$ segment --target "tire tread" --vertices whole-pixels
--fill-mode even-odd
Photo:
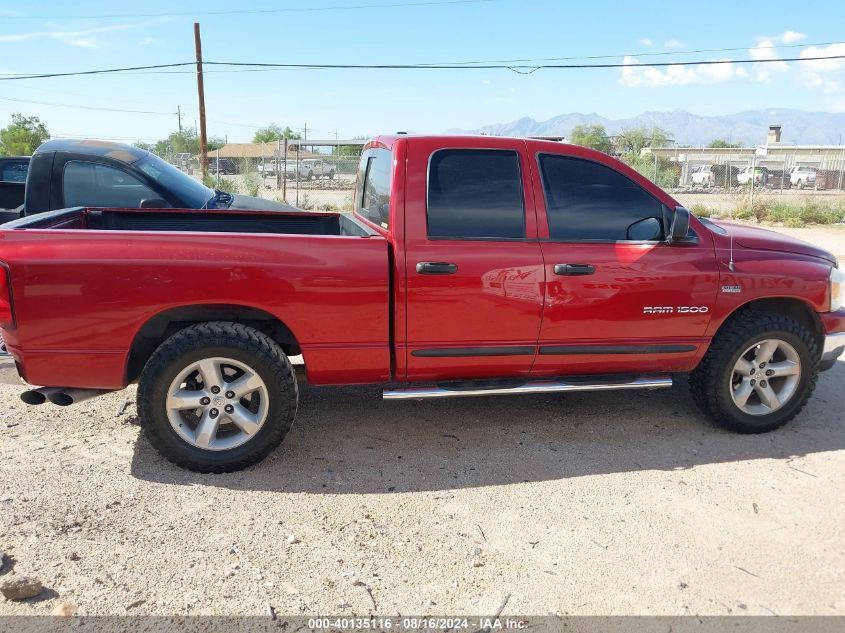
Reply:
[[[179,467],[202,473],[221,473],[241,470],[261,461],[281,443],[293,424],[298,405],[298,385],[291,363],[279,345],[267,335],[249,326],[233,322],[213,321],[196,324],[181,330],[165,340],[153,354],[145,366],[140,377],[137,397],[140,420],[146,436],[154,447],[167,459]],[[155,414],[152,392],[155,386],[156,379],[174,360],[203,346],[207,347],[224,346],[233,346],[254,354],[273,372],[274,384],[268,386],[272,397],[279,395],[285,404],[279,415],[280,424],[268,419],[265,424],[272,424],[272,434],[238,459],[220,463],[208,463],[186,458],[173,448],[167,438],[163,437],[155,424],[149,422]],[[280,388],[282,393],[273,393],[273,388]]]
[[[787,315],[777,312],[748,309],[734,316],[716,335],[703,359],[690,376],[689,384],[693,398],[698,407],[718,425],[732,431],[745,434],[765,433],[785,425],[801,412],[815,389],[818,373],[819,348],[815,337],[802,323]],[[751,425],[737,419],[719,400],[720,383],[726,365],[740,347],[762,332],[788,332],[799,338],[809,351],[811,365],[801,369],[809,372],[809,379],[802,393],[798,394],[798,402],[788,414],[767,425]]]

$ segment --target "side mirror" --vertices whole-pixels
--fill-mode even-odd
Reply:
[[[671,243],[683,241],[687,238],[689,232],[690,222],[690,213],[684,206],[677,206],[671,220],[668,242]]]
[[[151,209],[170,208],[171,206],[167,201],[161,198],[149,198],[145,199],[142,199],[139,204],[139,208],[144,209]]]

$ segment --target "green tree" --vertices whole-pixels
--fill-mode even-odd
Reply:
[[[587,125],[579,124],[572,129],[569,140],[574,144],[592,148],[606,153],[610,153],[612,146],[611,142],[606,133],[605,127],[601,125]]]
[[[648,147],[664,147],[668,145],[670,141],[669,134],[661,128],[655,126],[651,128],[643,127],[629,128],[621,131],[616,138],[616,144],[618,149],[623,155],[628,154],[639,155],[642,149]]]
[[[333,148],[332,152],[335,156],[346,157],[356,157],[360,155],[362,147],[361,145],[345,145],[339,146]],[[366,141],[369,137],[361,136],[356,136],[352,138],[355,140]]]
[[[207,140],[207,148],[209,152],[211,152],[221,148],[227,144],[225,138],[219,137],[212,137]]]
[[[275,123],[269,125],[259,129],[255,133],[253,139],[253,143],[266,143],[276,141],[283,139],[300,139],[301,135],[292,131],[290,127],[283,128]]]
[[[731,143],[724,139],[718,138],[710,142],[707,146],[707,148],[738,148],[742,146],[737,143]]]
[[[26,117],[19,113],[13,113],[11,117],[12,121],[10,125],[0,131],[0,155],[31,155],[39,145],[51,137],[45,124],[36,116]]]

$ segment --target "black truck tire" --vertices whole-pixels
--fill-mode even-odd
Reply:
[[[806,326],[792,317],[776,312],[753,310],[747,310],[731,318],[715,336],[707,353],[690,376],[690,386],[693,398],[700,409],[721,427],[735,432],[748,434],[763,433],[779,428],[794,418],[806,404],[815,387],[818,374],[819,350],[817,340]],[[767,360],[765,351],[775,345],[773,355]],[[770,393],[775,393],[776,400],[770,400]]]
[[[140,377],[137,397],[140,422],[150,442],[165,458],[180,467],[203,473],[220,473],[237,471],[258,463],[280,444],[292,425],[298,405],[298,385],[290,362],[280,346],[267,335],[251,327],[231,322],[207,322],[190,326],[172,335],[159,346],[146,364]]]

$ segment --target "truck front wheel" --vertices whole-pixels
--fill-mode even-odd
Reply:
[[[815,338],[810,330],[800,322],[786,315],[767,311],[749,310],[732,318],[715,336],[705,357],[690,376],[690,384],[693,397],[699,407],[720,426],[741,433],[764,433],[784,425],[797,415],[806,403],[815,387],[818,371],[819,348]]]
[[[292,425],[298,404],[298,387],[291,364],[278,344],[260,331],[241,324],[226,322],[207,322],[188,327],[171,336],[153,353],[140,376],[137,400],[141,424],[151,443],[164,457],[178,466],[199,472],[216,473],[237,471],[259,462],[280,444]]]

